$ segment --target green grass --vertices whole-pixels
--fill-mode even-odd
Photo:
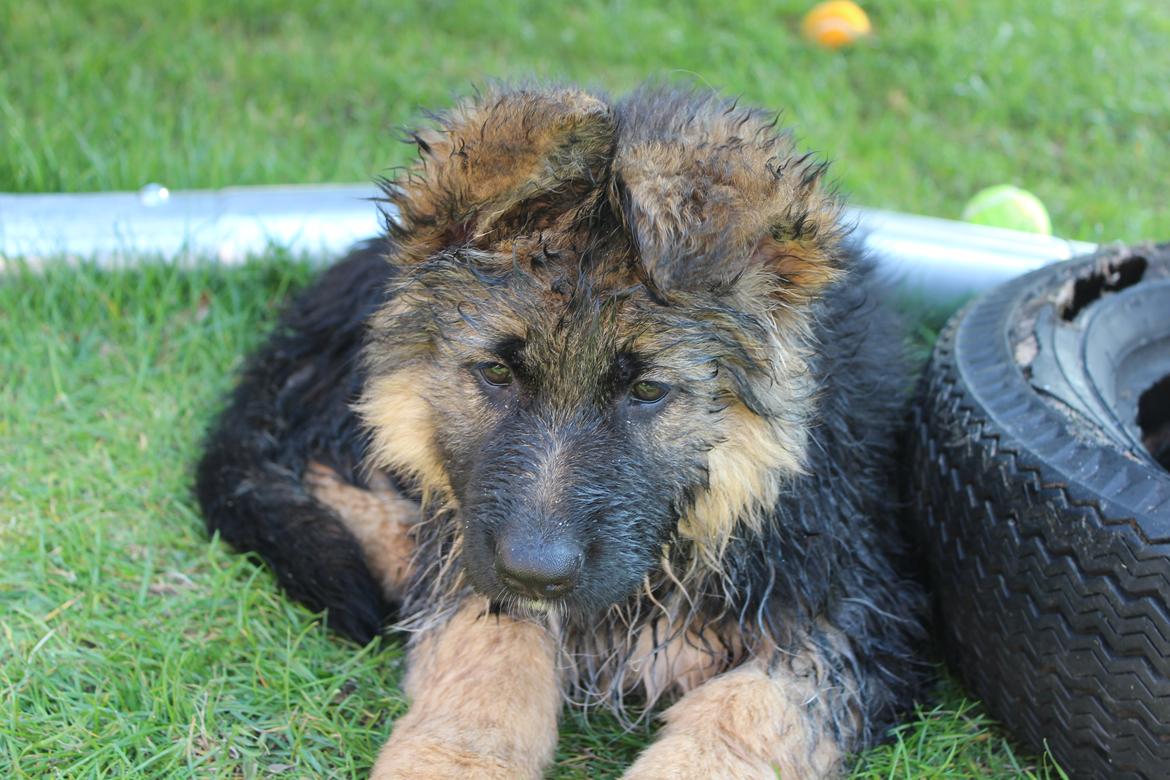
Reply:
[[[835,172],[857,203],[953,217],[980,186],[1012,181],[1033,191],[1048,204],[1057,234],[1089,240],[1167,238],[1170,232],[1164,173],[1170,168],[1169,11],[1164,0],[1085,4],[1074,0],[905,0],[867,3],[878,34],[864,45],[835,54],[807,46],[796,33],[797,21],[813,0],[695,0],[674,3],[580,0],[551,13],[547,3],[506,0],[419,3],[329,2],[174,0],[159,4],[123,0],[0,0],[0,191],[133,189],[152,179],[174,188],[303,181],[364,181],[407,159],[409,151],[393,141],[419,107],[441,104],[476,80],[521,75],[574,79],[620,92],[648,76],[692,78],[784,112],[810,146],[838,161]]]
[[[189,493],[190,470],[202,429],[226,390],[242,353],[256,342],[280,301],[311,273],[304,263],[275,259],[235,269],[154,267],[111,273],[88,268],[14,273],[0,288],[0,561],[0,777],[260,777],[286,769],[291,776],[352,776],[365,770],[405,704],[397,687],[403,657],[396,642],[363,651],[324,630],[318,618],[283,597],[268,571],[206,539]],[[1042,762],[1018,757],[952,682],[892,740],[863,758],[858,778],[1053,776]],[[648,738],[645,732],[624,733],[610,717],[568,715],[554,778],[615,777]]]
[[[852,50],[832,54],[805,46],[794,32],[806,2],[577,3],[553,13],[536,3],[375,3],[179,0],[152,4],[124,0],[0,0],[0,191],[126,189],[157,179],[173,188],[366,179],[408,159],[395,130],[417,112],[489,76],[569,77],[620,92],[647,76],[690,78],[784,111],[808,145],[837,160],[836,175],[857,203],[954,217],[973,190],[1010,181],[1036,192],[1049,205],[1057,233],[1087,240],[1170,238],[1165,178],[1170,166],[1169,9],[1159,0],[1103,4],[993,0],[869,2],[878,35]],[[311,274],[302,263],[276,258],[239,269],[20,272],[0,279],[0,777],[360,776],[402,708],[399,647],[359,650],[325,631],[316,618],[282,597],[266,570],[206,539],[187,491],[198,439],[244,350],[256,342],[280,301]],[[861,757],[857,778],[1058,777],[1048,761],[1019,755],[953,681],[945,680],[934,698],[884,745]],[[607,717],[568,715],[553,777],[614,777],[645,741],[645,732],[624,733]],[[921,341],[930,340],[933,323],[921,323]]]

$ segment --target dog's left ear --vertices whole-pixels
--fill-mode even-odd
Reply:
[[[612,198],[635,242],[645,282],[665,294],[672,290],[720,289],[738,280],[749,280],[777,300],[794,304],[812,299],[840,275],[844,234],[838,201],[823,181],[826,165],[806,156],[795,156],[789,137],[775,133],[773,120],[753,109],[739,109],[713,95],[669,91],[637,94],[618,110],[621,129],[613,170]]]
[[[396,244],[396,256],[403,262],[420,261],[447,247],[468,246],[486,247],[513,237],[545,230],[567,215],[586,208],[600,196],[595,191],[608,172],[614,141],[613,109],[599,98],[577,89],[499,88],[476,96],[435,117],[435,125],[409,134],[419,151],[419,161],[398,180],[382,182],[388,200],[398,211],[388,226]]]
[[[823,162],[809,164],[806,160],[788,162],[796,168],[788,181],[781,183],[786,177],[784,173],[773,174],[779,189],[770,193],[767,206],[761,206],[764,223],[762,234],[754,239],[749,238],[749,246],[754,246],[747,268],[758,267],[768,272],[776,286],[773,292],[779,298],[795,303],[805,302],[815,297],[842,274],[842,245],[846,232],[841,223],[840,209],[837,200],[825,191],[822,181],[826,166]]]

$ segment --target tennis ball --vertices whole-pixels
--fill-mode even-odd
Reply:
[[[961,219],[971,223],[989,226],[1050,235],[1051,231],[1051,222],[1045,206],[1035,195],[1012,185],[998,185],[981,190],[970,199],[962,212]]]
[[[804,16],[801,27],[802,33],[807,39],[817,43],[826,48],[835,49],[854,42],[861,37],[868,35],[871,31],[870,21],[865,12],[855,3],[848,0],[834,0],[818,4]]]

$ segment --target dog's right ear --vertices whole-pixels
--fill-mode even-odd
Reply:
[[[398,180],[382,182],[388,200],[398,211],[388,223],[400,261],[419,262],[447,247],[466,245],[485,247],[515,235],[538,231],[587,201],[607,173],[614,142],[614,118],[609,104],[578,89],[530,90],[493,91],[463,102],[436,118],[435,126],[410,135],[419,150],[419,162]]]

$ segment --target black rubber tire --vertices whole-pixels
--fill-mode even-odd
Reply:
[[[1075,338],[1101,302],[1129,291],[1110,292],[1068,305],[1077,279],[1088,279],[1105,262],[1138,257],[1143,284],[1170,284],[1170,245],[1125,249],[1043,268],[989,292],[955,315],[941,334],[923,381],[909,439],[911,512],[927,562],[948,662],[995,717],[1031,751],[1047,750],[1073,778],[1170,778],[1170,474],[1129,437],[1080,413],[1038,387],[1020,347],[1042,312],[1075,314],[1075,322],[1059,326]],[[1136,348],[1141,328],[1128,328],[1117,337],[1117,355]],[[1170,345],[1170,304],[1160,315]]]

